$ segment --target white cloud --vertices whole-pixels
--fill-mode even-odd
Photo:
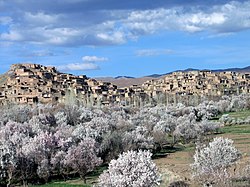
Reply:
[[[83,56],[82,59],[84,62],[99,62],[108,61],[108,58],[104,57],[90,56]]]
[[[166,55],[171,54],[175,51],[168,49],[140,49],[142,50],[138,50],[134,53],[138,56],[155,56]]]
[[[185,7],[179,7],[168,9],[163,8],[150,10],[134,11],[130,14],[128,18],[124,23],[133,33],[144,34],[150,34],[162,30],[176,30],[190,32],[210,31],[219,33],[236,32],[241,30],[250,29],[250,11],[249,13],[250,5],[250,1],[239,3],[241,2],[230,2],[226,4],[218,6],[213,6],[205,10],[198,7],[194,7],[190,10],[185,9]]]
[[[57,69],[61,71],[78,71],[93,70],[100,69],[99,66],[94,63],[70,63],[72,64],[60,65],[62,66],[57,66]]]
[[[103,57],[91,56],[83,56],[82,58],[83,62],[81,63],[72,63],[64,65],[58,66],[57,67],[59,70],[64,71],[76,71],[83,70],[81,71],[90,70],[96,70],[101,68],[95,63],[97,62],[101,62],[108,61],[108,58]]]
[[[125,35],[124,33],[119,31],[120,32],[114,32],[110,34],[111,33],[99,33],[97,34],[97,38],[101,39],[99,40],[107,41],[114,44],[120,44],[125,43],[126,39],[125,40]]]
[[[104,4],[107,9],[100,7],[102,6],[95,7],[96,4],[89,1],[85,1],[75,0],[72,4],[69,0],[64,0],[65,4],[57,4],[57,8],[52,1],[45,0],[38,3],[31,1],[15,1],[14,5],[4,7],[16,7],[10,9],[11,14],[6,10],[6,17],[0,17],[0,24],[5,24],[7,29],[3,30],[0,39],[1,42],[23,42],[50,45],[53,46],[92,46],[115,45],[123,44],[129,40],[133,40],[143,35],[151,34],[163,31],[180,31],[192,33],[206,31],[213,33],[230,33],[250,29],[250,1],[233,1],[222,4],[203,3],[201,7],[197,2],[192,6],[185,7],[188,3],[183,2],[174,4],[170,6],[155,6],[150,10],[148,5],[145,1],[142,9],[131,8],[128,2],[128,8],[120,10],[117,1],[112,6]],[[80,8],[87,8],[85,11]],[[4,4],[9,4],[6,0]]]
[[[33,51],[22,54],[21,56],[34,57],[42,57],[53,56],[57,55],[53,52],[48,50],[36,50],[38,51]]]
[[[29,23],[33,25],[37,25],[52,24],[56,24],[59,19],[60,16],[58,15],[53,14],[51,15],[43,13],[45,12],[41,12],[35,13],[25,12],[24,15],[24,19],[25,19],[27,23]]]
[[[226,15],[224,13],[215,11],[211,13],[201,12],[193,12],[195,13],[189,12],[185,12],[183,8],[178,8],[170,10],[161,8],[161,9],[141,11],[132,12],[129,17],[127,22],[124,24],[134,32],[140,33],[149,34],[156,32],[160,30],[180,30],[190,32],[194,32],[206,30],[216,30],[217,25],[223,25],[227,19]]]
[[[22,41],[24,38],[24,36],[18,31],[13,30],[8,33],[4,33],[0,35],[0,39],[4,40],[5,41],[11,41],[9,42],[16,41]]]
[[[4,17],[0,17],[0,26],[2,24],[3,25],[7,25],[11,23],[12,22],[12,18],[7,16],[2,16]]]

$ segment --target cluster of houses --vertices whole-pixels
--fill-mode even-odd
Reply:
[[[85,75],[77,76],[71,74],[61,73],[57,71],[55,67],[49,67],[41,65],[35,64],[15,64],[11,66],[11,67],[6,80],[4,84],[0,85],[0,103],[4,104],[9,103],[17,103],[22,104],[26,103],[30,104],[39,103],[66,102],[67,99],[91,99],[101,97],[104,103],[109,101],[113,101],[113,92],[117,90],[116,86],[106,82],[100,82],[93,79],[88,79]],[[74,98],[68,98],[70,97],[76,97]]]
[[[185,72],[177,71],[179,72],[174,72],[168,75],[161,79],[148,81],[143,84],[142,87],[144,91],[152,96],[154,96],[160,93],[170,93],[178,95],[208,95],[217,96],[238,94],[245,93],[250,93],[250,73],[240,73],[227,71],[225,72],[199,71],[191,71]]]
[[[5,82],[0,84],[0,104],[12,103],[25,104],[62,102],[77,101],[81,101],[86,103],[97,104],[97,103],[107,105],[115,103],[125,103],[134,104],[139,101],[143,101],[151,99],[163,94],[182,95],[213,95],[218,96],[226,94],[231,94],[250,93],[250,73],[222,72],[201,71],[179,72],[175,72],[166,76],[162,79],[152,80],[148,81],[141,85],[135,85],[124,88],[117,88],[117,86],[110,83],[88,78],[84,75],[76,76],[71,74],[61,73],[57,71],[55,67],[51,67],[35,64],[14,64],[7,73],[8,75]]]

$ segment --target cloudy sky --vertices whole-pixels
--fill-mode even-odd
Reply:
[[[250,1],[206,0],[208,1],[196,0],[121,0],[0,0],[0,73],[6,72],[11,64],[25,62],[56,66],[61,71],[76,74],[85,74],[91,77],[126,75],[135,77],[157,73],[164,73],[179,69],[193,68],[210,69],[233,67],[244,67],[250,65]]]

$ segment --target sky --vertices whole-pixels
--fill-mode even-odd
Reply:
[[[0,74],[8,71],[11,64],[22,63],[35,63],[45,65],[55,66],[59,71],[79,75],[83,74],[90,77],[123,76],[138,77],[153,74],[160,74],[188,68],[209,69],[218,69],[236,67],[245,67],[250,65],[250,0],[234,1],[218,0],[134,0],[14,0],[0,0]]]

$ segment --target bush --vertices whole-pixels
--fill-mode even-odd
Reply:
[[[197,146],[194,157],[194,162],[191,166],[193,170],[193,176],[204,184],[208,184],[209,185],[213,183],[222,184],[226,186],[230,181],[230,176],[229,169],[236,161],[240,159],[241,155],[241,154],[233,145],[233,141],[229,139],[225,139],[221,137],[217,138],[213,138],[215,139],[211,142],[210,142],[208,146]]]
[[[129,151],[120,155],[118,159],[116,160],[112,160],[109,165],[108,170],[101,174],[99,178],[99,186],[102,187],[108,187],[112,186],[121,187],[128,186],[145,187],[149,187],[158,186],[159,184],[159,180],[160,180],[158,172],[156,166],[151,159],[152,154],[148,151],[138,151],[140,152],[133,151]]]

